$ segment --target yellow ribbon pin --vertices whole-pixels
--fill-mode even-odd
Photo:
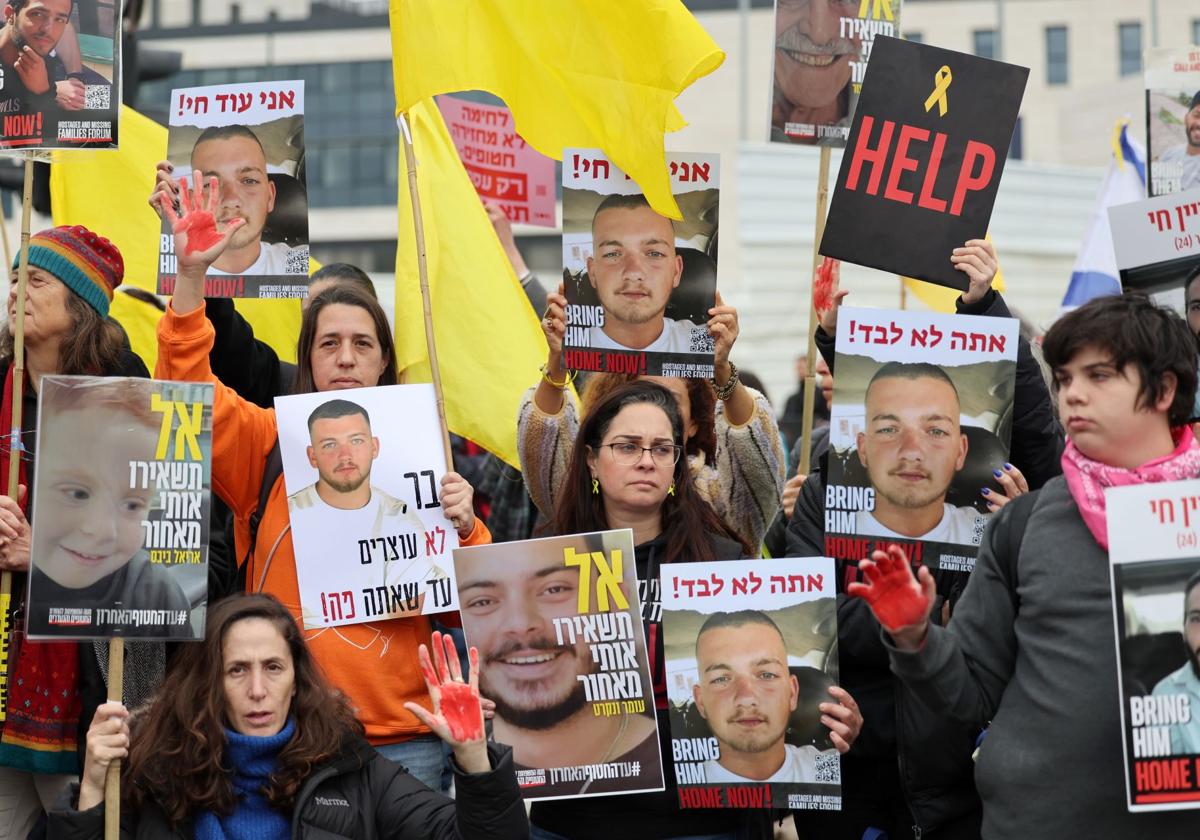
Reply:
[[[944,117],[948,111],[946,93],[952,81],[951,69],[947,66],[942,66],[935,75],[935,87],[924,103],[925,111],[930,111],[936,103],[939,110],[939,116]]]

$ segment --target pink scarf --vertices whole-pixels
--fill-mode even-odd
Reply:
[[[1096,540],[1104,549],[1108,549],[1105,488],[1182,480],[1200,477],[1200,447],[1189,426],[1185,425],[1173,433],[1177,444],[1174,452],[1131,470],[1105,464],[1091,459],[1084,455],[1069,441],[1062,457],[1063,472],[1069,489],[1085,523]]]

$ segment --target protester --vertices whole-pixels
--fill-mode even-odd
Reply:
[[[796,358],[796,378],[798,385],[797,390],[786,399],[779,424],[790,452],[802,435],[803,418],[805,409],[805,381],[808,371],[808,357],[803,355]],[[813,421],[813,428],[829,425],[830,417],[831,394],[827,397],[820,371],[820,362],[816,369],[818,373],[816,395],[814,402]]]
[[[194,194],[184,186],[181,217],[164,197],[164,211],[174,227],[178,270],[175,294],[159,326],[158,378],[214,382],[213,488],[234,512],[239,556],[247,557],[247,588],[277,594],[301,621],[296,570],[282,470],[270,454],[279,443],[275,414],[245,401],[214,377],[208,364],[214,329],[204,316],[202,292],[205,272],[240,224],[235,218],[219,235],[214,227],[217,196],[213,182],[203,188],[197,173]],[[431,631],[428,618],[416,617],[349,625],[313,632],[309,638],[314,657],[353,704],[369,740],[387,757],[402,763],[418,778],[435,788],[442,763],[441,744],[415,716],[403,710],[403,701],[430,702],[416,665],[416,644]],[[314,298],[303,318],[298,345],[297,394],[396,384],[397,368],[390,328],[376,300],[353,286],[338,282]],[[472,487],[451,471],[442,480],[441,506],[465,545],[489,542],[488,531],[471,510]],[[194,230],[215,243],[203,251],[189,246]],[[266,507],[258,510],[265,482],[268,489]],[[251,518],[258,524],[255,539],[251,540]],[[270,475],[267,464],[274,462],[278,470]]]
[[[613,391],[590,410],[579,427],[561,486],[551,529],[556,535],[631,527],[634,537],[638,580],[654,581],[662,563],[737,559],[745,554],[742,547],[697,493],[691,469],[681,462],[685,429],[678,403],[672,392],[654,382],[638,381]],[[735,810],[680,810],[671,756],[662,634],[655,603],[642,603],[645,625],[666,785],[665,792],[535,803],[531,809],[532,837],[541,840],[626,837],[734,837],[747,830],[767,831],[768,812],[743,812]],[[855,705],[841,689],[830,690],[839,703],[821,703],[822,721],[847,742],[852,742],[862,722]]]
[[[455,656],[446,657],[439,634],[432,636],[436,672],[425,644],[418,648],[433,711],[416,707],[421,719],[453,749],[457,802],[427,788],[402,767],[371,750],[346,698],[327,683],[289,610],[270,595],[230,597],[210,611],[204,645],[190,648],[172,672],[173,691],[163,692],[143,713],[133,716],[117,701],[101,706],[87,734],[87,757],[79,786],[71,788],[50,816],[50,836],[62,840],[104,837],[104,782],[111,761],[122,760],[122,837],[272,838],[525,838],[529,829],[507,746],[486,743],[475,672],[465,684]],[[473,700],[473,709],[445,700],[450,696]]]
[[[1061,317],[1046,334],[1042,349],[1054,372],[1057,401],[1070,439],[1062,458],[1063,476],[1001,510],[990,526],[966,590],[948,627],[930,626],[936,584],[928,569],[921,568],[916,579],[901,549],[877,553],[860,564],[867,582],[851,584],[849,594],[861,596],[882,625],[892,670],[929,714],[945,715],[969,727],[989,727],[975,768],[983,805],[983,836],[1040,838],[1085,837],[1102,840],[1137,837],[1181,838],[1195,836],[1196,816],[1183,812],[1128,813],[1127,809],[1108,542],[1105,488],[1200,478],[1200,447],[1186,423],[1196,391],[1195,341],[1181,318],[1140,295],[1100,297]],[[1086,768],[1086,772],[1064,773],[1051,785],[1033,767]]]
[[[899,691],[887,664],[878,624],[862,600],[845,598],[844,583],[854,576],[856,559],[838,562],[838,624],[840,679],[862,705],[865,720],[862,736],[842,761],[843,810],[839,813],[797,813],[797,831],[818,836],[860,836],[870,828],[906,837],[914,826],[936,838],[978,838],[981,807],[972,779],[972,753],[981,727],[966,726],[935,716],[921,715],[921,705]],[[997,463],[997,483],[984,496],[995,510],[1056,472],[1061,434],[1054,420],[1044,380],[1025,340],[1019,341],[1010,468]],[[787,556],[825,556],[824,479],[828,454],[820,458],[800,490],[787,534]],[[969,280],[969,289],[958,299],[958,312],[1007,317],[1007,307],[991,286],[998,264],[992,245],[983,240],[972,240],[952,255]],[[816,342],[832,365],[837,307],[849,292],[839,288],[835,277],[830,293],[831,309],[821,313]],[[939,588],[938,617],[950,610],[961,594],[961,573],[937,573]]]
[[[105,691],[106,643],[32,642],[23,636],[31,531],[29,509],[37,448],[38,408],[37,393],[44,375],[100,375],[149,377],[143,362],[127,348],[123,331],[108,315],[110,301],[124,274],[124,261],[113,243],[80,226],[51,228],[30,238],[24,319],[25,377],[21,410],[19,479],[22,489],[19,502],[0,496],[0,568],[14,572],[9,620],[7,719],[0,725],[0,838],[23,838],[78,770],[77,745]],[[166,653],[162,643],[127,643],[127,696],[135,706],[162,680]],[[7,308],[9,322],[0,328],[0,372],[4,377],[3,401],[0,407],[0,439],[10,442],[14,389],[12,322],[16,314],[17,270],[14,262]],[[0,475],[7,477],[12,447],[0,447]]]
[[[720,401],[715,406],[715,446],[711,452],[695,451],[690,439],[708,420],[693,397],[685,404],[682,393],[695,394],[698,387],[712,393],[705,381],[649,377],[676,394],[682,411],[688,465],[699,497],[708,502],[728,528],[755,555],[768,525],[777,511],[783,483],[784,452],[771,407],[762,396],[741,384],[728,357],[739,332],[736,309],[723,303],[719,292],[707,326],[716,342],[714,386]],[[526,393],[519,412],[518,447],[523,474],[531,497],[545,515],[555,510],[579,424],[575,402],[565,393],[569,378],[563,364],[563,342],[566,326],[566,302],[561,285],[557,293],[551,295],[542,325],[550,349],[540,383]]]

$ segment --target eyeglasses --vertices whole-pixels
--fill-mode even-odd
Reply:
[[[644,447],[631,442],[617,442],[601,445],[610,449],[614,460],[618,465],[631,466],[641,462],[644,452],[650,452],[653,462],[659,466],[671,466],[678,462],[682,449],[681,445],[669,444],[657,444],[651,447]]]

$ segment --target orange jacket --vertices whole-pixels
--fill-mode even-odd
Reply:
[[[182,316],[169,307],[158,325],[158,359],[154,377],[169,380],[214,382],[212,487],[234,512],[237,557],[244,557],[249,541],[248,520],[258,503],[267,456],[278,438],[275,412],[245,401],[215,378],[208,362],[215,335],[203,307]],[[402,704],[411,700],[430,708],[430,700],[418,662],[418,645],[430,639],[431,625],[426,616],[308,630],[304,633],[309,649],[330,680],[351,700],[372,744],[390,743],[429,732]],[[300,602],[283,476],[275,482],[260,522],[255,549],[247,570],[247,590],[256,592],[265,573],[261,589],[279,598],[301,623]],[[477,518],[474,530],[461,544],[472,545],[491,542],[487,528]],[[456,625],[457,613],[445,616]]]

